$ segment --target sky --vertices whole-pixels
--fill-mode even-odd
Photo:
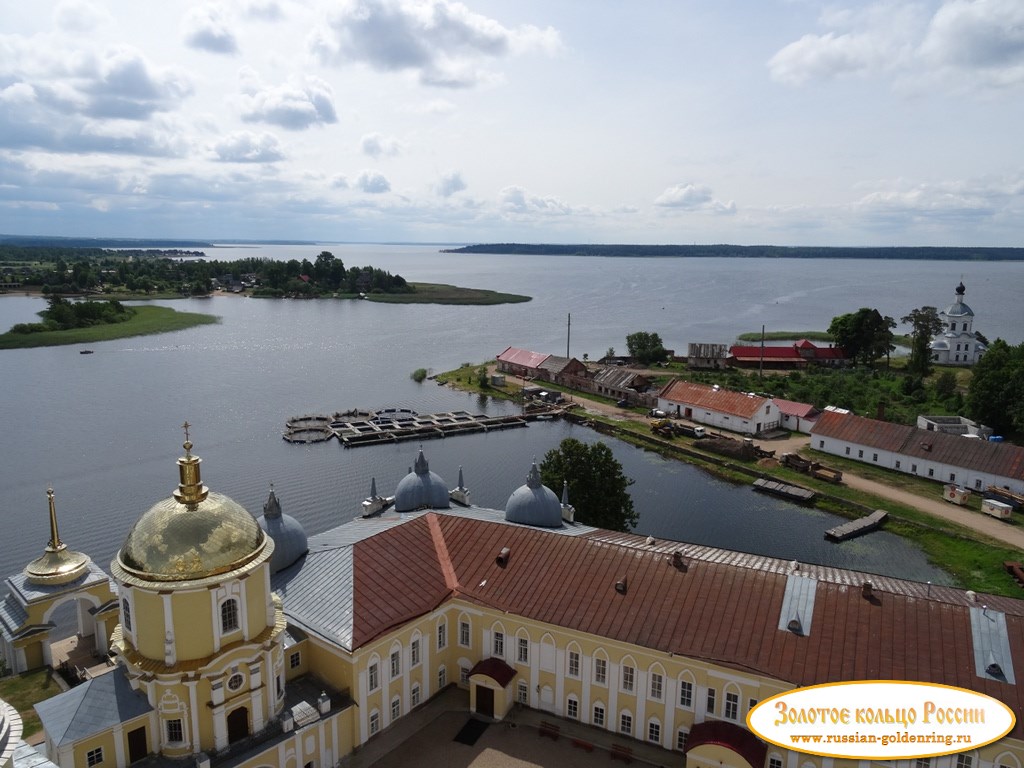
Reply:
[[[846,246],[1023,246],[1024,225],[1024,3],[1019,0],[837,0],[466,0],[222,0],[211,2],[116,0],[0,0],[0,233],[100,237],[396,242],[709,243]]]

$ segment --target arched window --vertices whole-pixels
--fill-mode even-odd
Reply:
[[[131,632],[132,630],[131,612],[129,603],[127,598],[122,598],[122,617],[125,630]]]
[[[740,693],[739,687],[732,683],[728,683],[724,689],[725,700],[724,713],[724,718],[735,721],[739,719]]]
[[[597,685],[607,686],[608,664],[608,657],[603,649],[597,649],[594,654],[593,673],[593,683]]]
[[[221,605],[221,627],[222,633],[228,633],[239,629],[239,620],[238,601],[233,598],[224,601]]]
[[[679,707],[686,709],[693,709],[694,705],[694,698],[695,680],[692,674],[685,670],[679,677],[678,691],[679,691],[677,703]]]
[[[571,642],[567,648],[566,653],[566,676],[573,678],[579,678],[581,673],[581,652],[580,647],[576,642]]]

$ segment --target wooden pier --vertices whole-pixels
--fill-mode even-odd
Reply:
[[[351,412],[335,415],[334,419],[324,416],[304,416],[289,420],[283,438],[294,443],[320,442],[337,437],[345,448],[413,440],[424,440],[527,426],[527,417],[519,415],[489,416],[461,411],[455,411],[431,414],[419,414],[405,409],[389,409],[377,412]],[[364,418],[351,419],[357,415]]]
[[[829,540],[839,542],[867,533],[878,528],[886,519],[888,514],[886,510],[878,509],[866,516],[840,525],[826,531],[824,537]]]
[[[758,478],[753,483],[754,490],[795,501],[807,503],[813,501],[816,496],[816,492],[809,489],[776,481],[763,478]]]

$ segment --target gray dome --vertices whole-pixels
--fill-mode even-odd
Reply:
[[[280,572],[298,561],[308,550],[307,534],[302,526],[295,518],[282,513],[280,505],[272,486],[268,498],[263,508],[265,513],[257,519],[258,524],[274,542],[275,546],[269,565],[272,573]]]
[[[505,505],[505,520],[509,522],[541,527],[553,528],[563,526],[561,504],[555,493],[541,483],[540,473],[535,461],[528,475],[526,484],[515,490]]]
[[[957,317],[974,316],[974,313],[969,306],[961,301],[957,301],[947,307],[944,314],[949,317]]]
[[[412,471],[401,480],[396,488],[394,506],[396,512],[407,512],[425,508],[436,509],[445,509],[450,507],[449,491],[446,484],[441,477],[431,471],[421,449]]]

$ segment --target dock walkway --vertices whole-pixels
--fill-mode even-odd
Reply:
[[[527,426],[528,417],[520,415],[489,416],[461,411],[454,411],[430,414],[419,414],[409,410],[389,409],[381,412],[351,412],[337,415],[334,419],[324,416],[306,416],[293,418],[287,423],[283,438],[287,441],[297,443],[322,442],[336,437],[346,448],[385,443],[442,438],[456,435],[507,429]],[[355,414],[363,418],[352,419]]]
[[[792,485],[773,480],[763,478],[759,478],[753,481],[754,490],[801,502],[810,502],[814,500],[817,492],[800,486]]]
[[[826,539],[839,542],[867,533],[879,527],[885,520],[888,514],[886,510],[878,509],[869,515],[840,525],[826,531],[824,535]]]

